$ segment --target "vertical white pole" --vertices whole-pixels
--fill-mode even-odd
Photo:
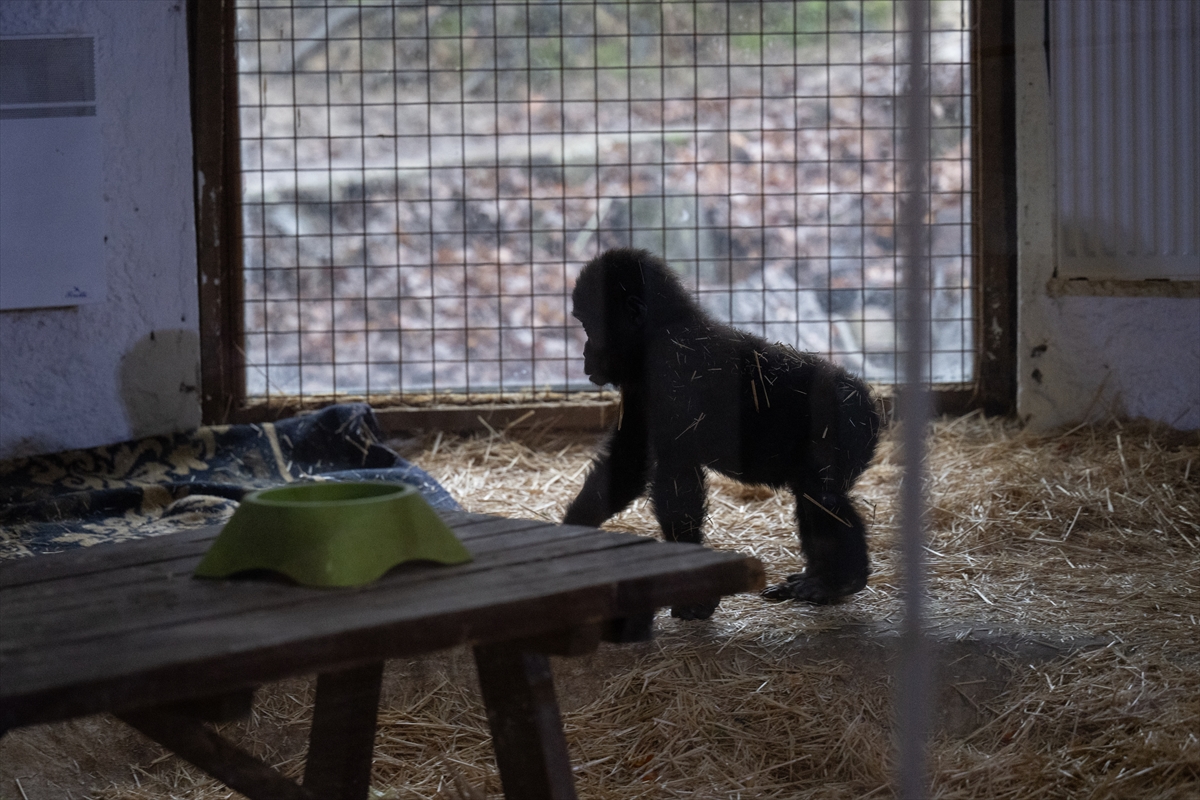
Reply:
[[[903,179],[899,246],[904,286],[903,346],[903,374],[897,407],[902,426],[904,468],[900,499],[903,566],[902,582],[905,612],[899,666],[897,706],[899,773],[899,796],[905,800],[922,800],[928,796],[925,757],[929,700],[928,654],[923,629],[924,580],[923,571],[924,436],[931,410],[928,383],[930,348],[930,281],[927,228],[930,97],[928,79],[929,47],[929,0],[908,0],[908,83],[904,109],[905,119],[902,158]]]

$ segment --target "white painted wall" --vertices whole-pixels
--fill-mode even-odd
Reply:
[[[1018,302],[1018,414],[1034,431],[1112,416],[1152,418],[1186,430],[1200,428],[1200,298],[1120,296],[1137,292],[1137,286],[1117,287],[1114,296],[1064,296],[1050,290],[1056,277],[1056,202],[1053,110],[1044,45],[1044,9],[1042,0],[1016,1],[1017,92]]]
[[[199,425],[199,344],[186,15],[184,0],[5,0],[0,3],[0,35],[79,33],[97,36],[97,111],[103,139],[104,263],[109,291],[104,302],[78,307],[0,313],[0,458],[111,443],[138,436],[179,430]]]

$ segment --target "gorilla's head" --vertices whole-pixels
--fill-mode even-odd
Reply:
[[[681,311],[695,314],[693,302],[668,264],[647,251],[634,249],[611,249],[586,264],[579,276],[572,294],[573,316],[581,322],[588,337],[584,350],[585,372],[596,385],[612,384],[621,387],[640,382],[646,335],[677,317]]]

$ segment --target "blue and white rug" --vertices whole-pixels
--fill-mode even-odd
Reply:
[[[434,508],[457,510],[459,505],[433,477],[384,446],[377,420],[367,404],[342,404],[274,423],[203,427],[187,433],[153,437],[85,450],[77,450],[0,462],[0,560],[108,542],[127,540],[225,522],[245,494],[257,489],[305,480],[399,481],[415,485]]]

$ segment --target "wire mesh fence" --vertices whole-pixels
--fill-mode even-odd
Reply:
[[[897,311],[904,308],[896,251],[902,124],[897,111],[905,86],[902,4],[886,0],[764,2],[337,2],[333,0],[238,0],[238,55],[243,195],[246,378],[249,397],[359,395],[380,399],[403,395],[532,396],[595,390],[582,371],[583,332],[570,316],[570,288],[581,264],[610,246],[641,246],[665,255],[715,317],[769,338],[830,357],[877,383],[898,381]],[[969,19],[967,0],[934,0],[929,20],[931,117],[928,209],[931,263],[929,375],[937,383],[969,382],[975,369],[972,291]]]

